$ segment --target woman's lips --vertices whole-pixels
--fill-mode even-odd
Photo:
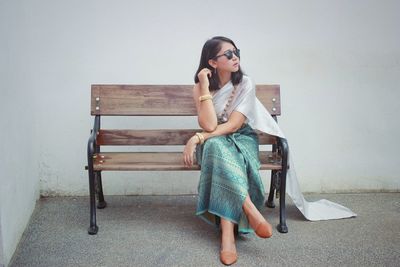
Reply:
[[[239,63],[237,63],[232,66],[236,66],[235,67],[239,65]]]

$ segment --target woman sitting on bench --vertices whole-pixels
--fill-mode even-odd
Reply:
[[[272,236],[272,228],[260,212],[264,202],[264,187],[259,172],[260,165],[258,136],[255,129],[283,138],[284,135],[272,117],[256,97],[256,91],[255,84],[248,76],[244,75],[240,67],[240,52],[232,40],[221,36],[210,38],[203,46],[199,67],[196,73],[193,94],[196,105],[199,124],[204,131],[195,135],[188,140],[183,152],[183,161],[186,166],[192,166],[195,152],[198,164],[202,166],[198,188],[198,198],[196,214],[206,221],[221,228],[222,232],[220,256],[221,262],[227,265],[233,264],[237,259],[234,232],[236,226],[239,233],[246,233],[255,232],[259,237],[266,238]],[[289,164],[290,168],[287,174],[288,193],[295,204],[308,220],[314,220],[335,219],[356,216],[352,211],[338,204],[325,200],[310,203],[306,201],[300,191],[289,152]]]
[[[250,107],[246,107],[247,101],[241,105],[235,105],[240,98],[254,97],[253,85],[249,78],[243,74],[240,68],[240,56],[239,51],[231,40],[221,37],[215,37],[204,44],[199,69],[196,74],[194,92],[200,126],[207,131],[193,136],[187,143],[184,153],[186,166],[193,164],[193,157],[194,151],[199,152],[196,157],[201,168],[201,174],[198,188],[199,192],[199,197],[196,214],[211,223],[222,227],[221,260],[224,264],[231,264],[237,260],[234,235],[234,224],[238,224],[238,232],[243,233],[248,233],[254,230],[258,236],[265,238],[272,236],[272,228],[259,211],[264,202],[264,188],[259,172],[259,146],[257,133],[247,124],[246,115]],[[221,103],[215,103],[216,94],[220,95],[219,99]],[[195,148],[198,144],[202,143],[207,140],[202,147]],[[220,104],[216,108],[214,104]],[[225,106],[222,102],[226,102]]]

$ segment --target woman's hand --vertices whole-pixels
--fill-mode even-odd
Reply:
[[[200,84],[202,87],[209,88],[209,79],[210,78],[207,78],[212,76],[212,72],[211,70],[207,68],[203,68],[198,74],[198,79],[199,77]]]
[[[193,164],[194,157],[194,153],[196,148],[196,145],[201,142],[200,141],[199,138],[195,135],[188,140],[188,141],[184,149],[183,154],[183,158],[185,167],[191,167]]]

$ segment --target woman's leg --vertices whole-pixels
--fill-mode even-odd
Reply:
[[[248,195],[247,196],[243,204],[243,209],[248,219],[250,225],[256,232],[256,234],[262,237],[267,238],[271,236],[272,236],[272,228],[271,224],[269,224],[255,206]]]
[[[236,262],[237,260],[237,256],[235,243],[234,230],[234,224],[230,221],[223,218],[221,218],[221,222],[220,224],[222,231],[220,258],[221,262],[226,265],[230,265]]]
[[[223,218],[221,218],[221,222],[220,224],[222,232],[221,249],[223,251],[229,251],[236,252],[235,242],[234,231],[234,223],[233,223],[230,221]]]

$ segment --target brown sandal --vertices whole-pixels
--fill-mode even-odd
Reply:
[[[272,236],[272,226],[265,220],[256,225],[255,232],[257,235],[258,236],[262,238],[268,238]]]

